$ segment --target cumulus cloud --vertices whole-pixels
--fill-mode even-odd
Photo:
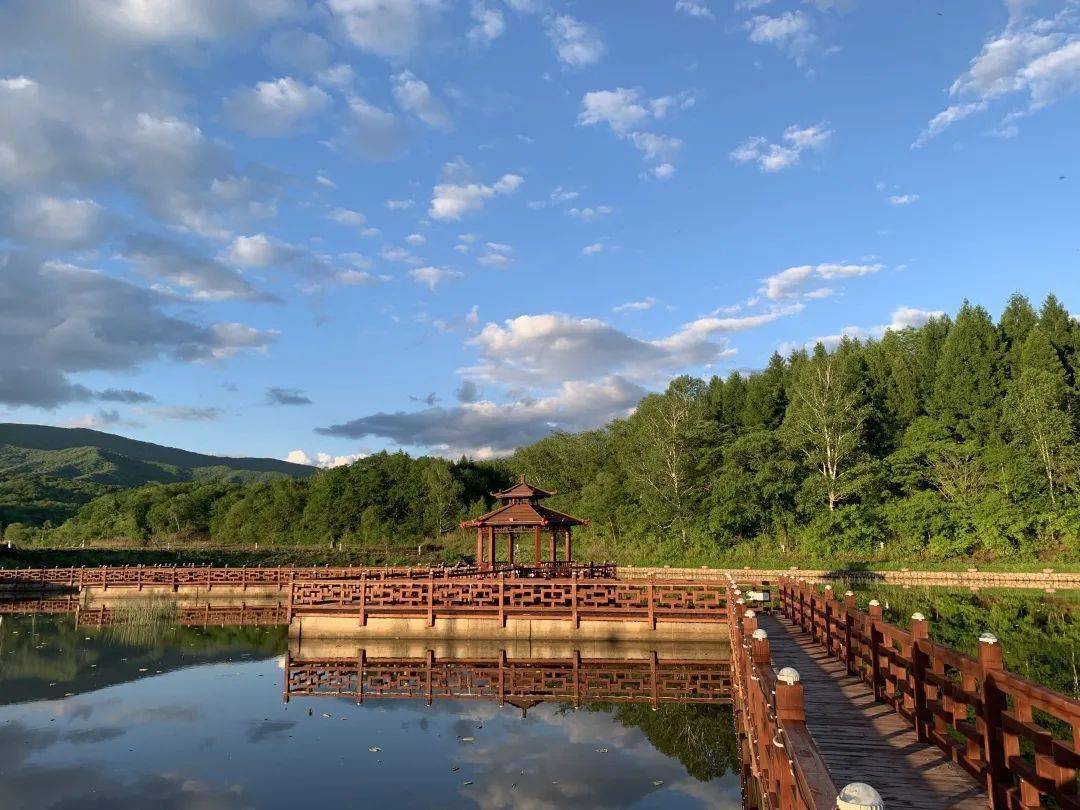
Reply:
[[[817,151],[823,149],[833,134],[824,122],[807,127],[789,126],[784,132],[780,143],[773,143],[760,136],[751,137],[730,153],[729,158],[740,163],[756,163],[763,172],[777,172],[797,165],[805,151]]]
[[[703,19],[713,19],[714,15],[708,5],[702,0],[676,0],[674,7],[676,11],[691,17]]]
[[[310,405],[313,401],[301,390],[296,388],[270,387],[266,391],[266,403],[270,405],[284,405],[289,406]]]
[[[489,185],[465,179],[471,174],[471,169],[460,161],[444,165],[444,181],[434,186],[428,215],[439,221],[459,220],[467,213],[481,210],[487,201],[497,196],[507,195],[516,191],[524,181],[520,175],[509,173],[503,175],[493,184]]]
[[[445,281],[463,277],[463,273],[447,268],[431,266],[425,266],[412,269],[408,273],[409,277],[414,281],[427,287],[430,291],[434,293],[439,285]]]
[[[288,453],[285,460],[292,463],[318,467],[324,469],[346,466],[369,455],[366,451],[353,454],[336,455],[323,452],[316,452],[313,456],[301,449],[295,449]]]
[[[238,324],[202,324],[168,313],[171,298],[91,270],[55,262],[44,262],[24,254],[0,255],[0,330],[5,350],[0,353],[0,402],[10,406],[27,405],[47,408],[93,397],[92,392],[72,378],[76,374],[93,371],[131,371],[148,362],[163,359],[191,362],[226,358],[240,350],[265,348],[277,335]]]
[[[230,125],[250,135],[257,136],[278,136],[293,133],[329,106],[330,98],[321,88],[305,84],[290,77],[284,77],[274,80],[258,82],[254,87],[235,90],[224,102],[224,114]]]
[[[578,68],[594,64],[602,59],[606,50],[605,43],[592,27],[567,14],[557,14],[548,19],[546,26],[548,36],[551,41],[560,62],[569,67]]]
[[[386,207],[391,210],[409,210],[415,203],[415,201],[411,199],[391,199],[386,201]]]
[[[497,6],[489,4],[480,0],[473,0],[470,9],[470,13],[474,24],[469,30],[467,35],[470,41],[479,45],[486,45],[502,36],[505,31],[505,20],[501,9]]]
[[[403,110],[411,113],[431,127],[442,130],[451,130],[453,124],[444,104],[435,97],[427,83],[417,77],[410,71],[406,70],[392,77],[394,99]]]
[[[614,209],[606,205],[599,205],[580,208],[574,207],[567,209],[567,215],[585,222],[592,221],[598,218],[611,214]]]
[[[150,214],[168,223],[206,236],[227,237],[231,223],[262,218],[273,213],[278,186],[275,177],[255,165],[241,172],[233,163],[228,147],[207,137],[196,124],[182,117],[147,112],[121,94],[103,105],[100,98],[20,76],[0,80],[0,120],[5,121],[0,154],[0,185],[14,199],[27,192],[37,197],[36,209],[26,210],[24,225],[37,229],[39,233],[73,237],[92,232],[102,217],[91,202],[100,190],[128,192]]]
[[[128,404],[141,404],[150,403],[155,401],[155,397],[147,393],[131,389],[108,388],[96,393],[95,398],[101,401],[112,402],[116,402]]]
[[[884,265],[879,263],[869,264],[825,263],[816,265],[793,266],[766,278],[760,290],[769,300],[778,302],[795,300],[805,298],[821,298],[832,294],[833,290],[822,282],[838,280],[875,274],[884,269]]]
[[[386,57],[402,57],[408,55],[417,45],[426,27],[430,25],[442,6],[441,0],[328,0],[327,4],[348,41],[363,51]]]
[[[915,193],[905,193],[903,194],[898,194],[890,195],[888,199],[889,203],[894,206],[905,206],[913,204],[920,199],[920,195]]]
[[[97,243],[105,232],[110,218],[103,207],[92,199],[69,198],[40,194],[32,194],[12,204],[6,212],[0,213],[2,231],[19,244],[46,248],[73,249],[88,247]]]
[[[354,439],[372,436],[382,438],[403,446],[420,447],[449,458],[465,454],[475,458],[486,458],[507,455],[517,447],[533,442],[556,430],[576,431],[596,427],[615,417],[627,415],[647,391],[640,386],[620,377],[610,377],[596,382],[564,381],[552,395],[538,398],[523,398],[500,404],[485,400],[466,402],[454,407],[433,407],[414,412],[377,413],[318,429],[324,435]]]
[[[525,315],[509,319],[502,324],[489,323],[468,342],[481,352],[481,363],[462,371],[469,378],[512,385],[532,385],[549,384],[568,379],[591,379],[610,374],[618,374],[641,382],[659,379],[673,370],[712,363],[727,355],[729,347],[710,339],[722,330],[721,323],[710,329],[690,323],[668,337],[652,340],[636,338],[599,319],[553,313],[540,315]]]
[[[845,327],[835,334],[816,337],[805,344],[806,349],[821,343],[826,349],[833,350],[845,337],[862,341],[872,338],[881,338],[887,331],[901,331],[908,328],[920,328],[931,320],[944,317],[945,313],[940,310],[924,310],[907,306],[899,306],[891,315],[889,323],[869,327],[851,326]],[[786,345],[785,349],[795,348]]]
[[[482,265],[499,269],[507,269],[514,263],[514,248],[510,245],[488,241],[484,245],[484,252],[477,258],[477,262]]]
[[[607,125],[617,137],[629,140],[643,155],[646,160],[657,164],[650,169],[651,175],[659,179],[667,179],[675,172],[674,161],[683,143],[677,138],[640,129],[655,121],[664,118],[673,110],[690,108],[696,101],[696,95],[687,91],[678,94],[649,98],[640,89],[619,87],[613,90],[590,91],[584,94],[578,120],[581,125]]]
[[[396,116],[374,105],[359,97],[354,96],[348,99],[346,122],[339,141],[342,145],[368,159],[375,161],[385,161],[396,157],[404,148],[406,140],[405,130]]]
[[[800,10],[783,12],[777,16],[757,15],[744,23],[750,41],[756,44],[773,46],[790,57],[798,64],[804,64],[807,56],[817,43],[818,39],[815,33],[809,16]]]
[[[121,255],[135,265],[136,271],[141,277],[172,293],[203,301],[243,300],[281,303],[280,299],[255,287],[239,273],[216,259],[201,255],[196,250],[177,241],[147,234],[136,234],[127,238]]]
[[[215,407],[203,406],[160,406],[154,407],[137,408],[136,411],[159,421],[217,421],[222,415],[221,410]]]
[[[952,103],[934,116],[912,144],[912,148],[920,148],[957,122],[988,109],[996,100],[1013,98],[1019,101],[997,126],[997,135],[1016,135],[1018,120],[1080,91],[1080,37],[1075,28],[1075,10],[1064,9],[1053,17],[1023,21],[1022,6],[1014,4],[1005,29],[985,41],[981,50],[971,61],[967,70],[955,79],[948,91]]]
[[[361,254],[346,254],[335,259],[262,233],[258,233],[248,236],[236,236],[222,253],[223,260],[239,268],[274,268],[294,273],[303,283],[303,289],[309,292],[316,291],[326,284],[337,282],[349,284],[368,283],[378,280],[361,270],[371,265]]]

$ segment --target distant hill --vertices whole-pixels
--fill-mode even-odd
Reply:
[[[245,483],[281,477],[307,477],[316,471],[314,467],[268,458],[227,457],[200,454],[84,428],[68,428],[0,422],[0,525],[15,521],[37,523],[49,518],[55,522],[70,516],[79,505],[110,489],[137,486],[151,482],[172,483],[203,479]]]

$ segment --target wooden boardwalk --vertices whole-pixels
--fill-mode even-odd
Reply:
[[[863,781],[874,786],[881,795],[888,809],[936,810],[941,807],[961,810],[983,810],[989,806],[985,791],[936,747],[919,742],[913,729],[888,706],[875,701],[868,685],[846,673],[842,663],[828,656],[824,648],[782,616],[759,616],[758,625],[767,631],[774,667],[792,666],[797,670],[805,687],[806,723],[837,785]]]

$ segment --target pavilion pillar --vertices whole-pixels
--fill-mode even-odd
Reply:
[[[571,529],[568,525],[565,530],[564,543],[564,550],[565,562],[570,563],[572,560],[572,552]]]
[[[541,527],[537,525],[534,529],[534,557],[535,565],[539,566],[542,560],[541,557]]]
[[[514,534],[512,530],[507,532],[508,542],[508,551],[507,560],[510,565],[514,565]]]
[[[476,552],[475,563],[478,568],[483,566],[484,549],[483,538],[483,529],[479,526],[477,529],[476,546]]]
[[[496,554],[495,543],[495,536],[494,527],[489,526],[487,529],[487,545],[488,549],[487,558],[487,568],[494,568]]]
[[[556,539],[557,528],[552,525],[549,535],[549,552],[550,562],[554,564],[557,560]]]

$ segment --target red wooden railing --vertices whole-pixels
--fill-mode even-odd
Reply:
[[[425,617],[430,627],[440,617],[491,617],[504,624],[508,617],[569,619],[578,627],[581,619],[644,621],[654,627],[661,622],[724,622],[727,618],[727,587],[720,583],[699,583],[671,580],[642,580],[630,582],[582,577],[544,580],[512,578],[501,575],[495,578],[467,578],[412,580],[372,580],[362,577],[358,580],[295,582],[290,586],[289,615],[357,615],[362,626],[371,617]]]
[[[177,606],[175,621],[182,626],[270,626],[287,624],[287,608],[284,604],[270,605],[212,605],[208,602],[200,605]],[[88,608],[77,606],[70,611],[75,613],[77,626],[99,627],[133,621],[131,613],[121,608],[102,606]]]
[[[615,659],[583,658],[576,650],[571,658],[535,659],[508,659],[504,650],[498,658],[474,659],[437,659],[430,650],[425,658],[368,658],[362,649],[358,656],[349,658],[295,659],[286,654],[284,699],[299,696],[353,697],[358,702],[372,698],[435,699],[470,699],[529,704],[549,700],[569,702],[576,706],[589,701],[668,703],[730,704],[732,694],[731,661],[719,660],[659,659],[655,652],[643,659]]]
[[[928,621],[916,613],[906,631],[883,620],[881,606],[873,600],[866,612],[857,609],[850,591],[841,602],[834,597],[830,586],[820,591],[805,583],[784,578],[779,584],[781,611],[869,685],[878,701],[889,705],[915,728],[920,740],[934,744],[986,787],[991,808],[1080,807],[1076,774],[1080,768],[1080,702],[1004,670],[1001,645],[991,634],[980,637],[978,658],[969,657],[930,640]]]
[[[773,668],[767,634],[758,628],[755,612],[746,609],[737,589],[732,586],[729,626],[732,647],[737,729],[742,739],[744,783],[752,780],[757,788],[744,791],[744,799],[748,807],[759,807],[766,810],[823,810],[836,807],[838,791],[819,750],[806,725],[803,697],[803,687],[793,669],[782,669],[779,674]]]
[[[215,587],[276,587],[282,590],[294,581],[378,579],[446,579],[464,577],[496,577],[500,574],[512,578],[555,578],[575,575],[593,578],[614,578],[617,569],[612,563],[574,563],[556,562],[537,566],[499,564],[493,569],[481,569],[473,565],[422,567],[245,567],[183,566],[122,566],[0,569],[0,589],[44,589],[51,587],[143,588],[150,587],[201,587],[209,590]]]

